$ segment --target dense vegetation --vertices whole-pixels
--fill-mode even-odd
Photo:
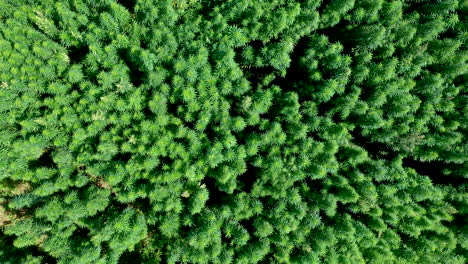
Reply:
[[[464,0],[88,0],[0,0],[0,263],[152,263],[432,263],[463,264],[468,262],[468,49],[468,1]]]

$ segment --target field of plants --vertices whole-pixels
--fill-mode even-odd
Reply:
[[[468,0],[0,0],[0,264],[251,264],[365,264],[468,264]]]

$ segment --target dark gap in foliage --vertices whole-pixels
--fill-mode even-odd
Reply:
[[[10,130],[12,133],[16,133],[16,131],[20,131],[22,130],[22,126],[18,123],[14,123],[9,126]],[[44,106],[40,107],[38,111],[41,113],[44,111],[46,110],[44,109],[40,109],[43,108],[43,107]],[[30,134],[32,133],[27,133]]]
[[[49,17],[53,22],[53,23],[58,29],[62,30],[66,29],[63,24],[61,16],[59,12],[55,9],[49,14],[51,16]]]
[[[359,99],[365,102],[369,102],[371,100],[369,100],[372,95],[375,94],[376,89],[371,85],[371,86],[367,86],[366,82],[365,82],[360,85],[361,89],[361,93],[359,97]],[[357,121],[359,120],[354,120]]]
[[[100,14],[108,12],[107,13],[113,14],[112,13],[112,12],[109,4],[105,4],[98,1],[95,1],[97,5],[98,6],[94,7],[95,9],[95,14],[98,14],[93,17],[93,22],[99,22],[100,16]],[[126,1],[128,0],[124,0],[122,1]],[[133,0],[129,0],[131,1]]]
[[[317,115],[323,117],[323,116],[327,116],[327,112],[328,114],[333,108],[333,106],[331,102],[333,102],[333,100],[328,101],[330,102],[324,102],[317,104]],[[339,121],[336,117],[336,115],[332,115],[334,116],[331,116],[333,121],[336,123],[339,123]]]
[[[279,86],[284,92],[291,91],[298,93],[300,103],[310,98],[310,95],[304,93],[304,81],[307,80],[307,73],[304,68],[301,64],[301,58],[309,46],[310,39],[306,37],[303,37],[299,39],[290,55],[291,63],[289,67],[285,76],[275,79],[273,83]]]
[[[176,103],[172,103],[168,102],[167,105],[167,112],[173,116],[177,117],[178,116],[177,112],[178,112],[177,110],[179,105]]]
[[[432,63],[434,64],[427,65],[424,69],[429,72],[432,73],[436,73],[445,74],[448,67],[450,69],[452,65],[444,64],[440,64]],[[419,74],[418,78],[413,78],[414,80],[421,81],[421,78]],[[429,93],[427,96],[433,96],[433,95]],[[423,91],[423,94],[427,94],[427,92]]]
[[[451,30],[449,29],[439,34],[437,39],[441,40],[450,39],[457,39],[459,35],[459,33],[454,30]]]
[[[57,168],[57,166],[53,160],[51,151],[52,153],[52,148],[49,148],[44,151],[43,152],[41,156],[36,160],[30,161],[28,163],[30,169],[33,169],[41,167]]]
[[[152,208],[151,202],[149,198],[144,198],[140,197],[135,200],[135,201],[131,203],[133,207],[138,209],[144,213],[145,214],[149,214]],[[135,183],[135,186],[138,186],[139,184],[143,185],[143,184],[147,185],[147,183],[143,183],[148,181],[144,179],[141,179]],[[148,190],[147,193],[149,192]]]
[[[421,0],[417,1],[414,1],[417,3],[413,4],[411,2],[405,3],[401,6],[403,7],[402,10],[403,17],[406,17],[415,12],[419,11],[421,3],[419,2],[423,2]]]
[[[57,259],[51,256],[46,252],[45,252],[36,246],[31,246],[23,248],[17,248],[9,245],[13,245],[13,242],[16,237],[2,233],[0,237],[0,245],[7,245],[6,248],[2,248],[2,253],[8,256],[21,258],[24,255],[30,255],[36,257],[42,257],[42,263],[51,264],[57,264]],[[19,261],[19,259],[10,259],[11,263],[18,263],[14,261]]]
[[[219,6],[219,2],[217,1],[197,1],[201,4],[200,5],[196,7],[198,8],[197,12],[204,17],[208,21],[212,19],[216,16],[217,12],[213,12],[213,8],[214,10],[215,6]]]
[[[256,134],[258,134],[258,128],[255,126],[249,125],[247,126],[242,130],[243,131],[236,134],[235,134],[237,142],[237,145],[244,145],[246,144],[249,137],[252,136]]]
[[[464,234],[468,233],[468,215],[466,211],[464,212],[460,212],[456,213],[451,221],[442,221],[442,224],[449,227],[458,234]],[[462,255],[467,253],[465,248],[460,247],[462,246],[458,242],[456,249],[454,250],[457,254]],[[467,205],[462,204],[464,203],[462,202],[453,202],[452,200],[451,204],[456,208],[462,208]]]
[[[80,92],[80,88],[78,83],[73,83],[71,87],[71,91],[70,93],[74,91],[81,93]]]
[[[89,52],[89,47],[86,45],[78,45],[80,46],[69,47],[68,50],[68,56],[70,60],[70,64],[77,64],[83,61],[86,56]]]
[[[137,263],[152,264],[165,264],[167,263],[166,258],[160,258],[160,256],[156,256],[159,257],[148,255],[152,253],[156,254],[156,252],[154,252],[148,253],[144,251],[144,247],[142,245],[142,248],[138,250],[130,251],[125,251],[119,259],[118,263],[123,264],[133,264]],[[142,250],[144,253],[142,255]]]
[[[209,198],[206,203],[206,207],[210,208],[213,207],[218,207],[224,204],[226,204],[226,202],[231,200],[231,195],[225,192],[221,191],[218,187],[215,179],[211,177],[207,176],[208,177],[204,177],[203,182],[202,182],[206,187],[209,192]]]
[[[263,259],[258,262],[258,264],[269,264],[273,263],[270,261],[273,259],[275,259],[275,254],[270,251],[269,250],[268,254],[265,255]],[[296,263],[296,262],[290,262],[292,263]],[[302,262],[298,262],[297,263],[301,263]],[[274,247],[274,245],[271,246]]]
[[[333,113],[335,114],[330,115],[330,117],[335,124],[339,124],[343,123],[346,119],[341,117],[339,112]],[[325,103],[324,109],[326,107],[327,109],[334,110],[332,109],[336,106],[332,104],[334,103],[329,102],[331,103]],[[318,109],[320,109],[320,103],[318,106]]]
[[[134,56],[130,54],[129,50],[125,48],[123,48],[118,50],[118,54],[119,56],[124,62],[128,67],[130,71],[129,74],[130,82],[134,85],[132,86],[138,87],[142,84],[145,78],[145,74],[144,72],[140,70],[140,65],[132,59]]]
[[[416,238],[413,237],[408,234],[404,233],[400,230],[396,229],[393,229],[398,235],[403,243],[410,245],[412,244],[419,239],[425,239],[424,232],[420,232],[422,233]],[[405,255],[404,249],[400,248],[394,252],[398,255],[403,256],[404,253]]]
[[[89,229],[77,226],[77,227],[74,231],[72,235],[72,237],[85,240],[89,239],[89,235],[90,231]]]
[[[80,25],[78,28],[78,32],[83,32],[87,31],[87,29],[88,25]]]
[[[234,49],[235,53],[234,61],[243,68],[244,76],[251,84],[254,89],[261,83],[264,77],[272,73],[276,71],[272,66],[258,67],[254,65],[246,65],[242,56],[242,52],[245,48],[251,46],[254,50],[256,54],[265,46],[262,41],[258,40],[254,40],[250,42],[246,46],[240,47]]]
[[[124,203],[119,201],[115,192],[111,192],[111,196],[110,203],[107,210],[109,213],[109,215],[113,215],[117,216],[118,215],[125,210],[131,207],[134,207],[129,203]]]
[[[101,255],[105,255],[110,254],[108,253],[113,251],[111,250],[107,241],[105,241],[100,244],[101,248]]]
[[[146,48],[147,50],[149,46],[148,45],[150,42],[144,39],[143,39],[141,40],[140,41],[140,46],[141,48],[146,50]]]
[[[260,85],[266,76],[274,72],[276,70],[271,66],[266,66],[262,67],[252,67],[249,69],[244,71],[244,75],[254,89],[255,89]]]
[[[431,0],[420,0],[416,1],[408,1],[409,3],[405,5],[403,5],[403,16],[407,16],[413,12],[417,12],[420,17],[420,23],[424,23],[428,21],[432,21],[433,19],[437,14],[437,12],[438,12],[442,11],[437,6],[441,4],[441,2],[445,2],[444,1],[438,0],[437,1]],[[445,9],[445,11],[443,12],[447,14]],[[449,2],[451,1],[446,1]]]
[[[260,40],[253,40],[248,43],[248,46],[250,46],[256,50],[260,50],[260,49],[265,46],[264,45],[262,41]],[[238,55],[237,49],[236,52]]]
[[[221,243],[224,245],[228,245],[228,246],[232,244],[232,236],[230,237],[226,236],[224,231],[225,230],[221,229]]]
[[[98,135],[94,135],[87,138],[86,140],[88,143],[88,145],[86,147],[86,151],[97,151],[97,146],[99,145],[100,141],[99,136],[99,132]],[[106,130],[109,126],[110,125],[106,125],[101,131],[106,131]]]
[[[366,215],[359,212],[354,212],[349,208],[349,204],[345,204],[341,202],[337,202],[336,213],[338,215],[347,215],[347,214],[351,215],[354,220],[359,220]],[[324,221],[326,220],[321,220]]]
[[[150,263],[152,262],[147,262],[148,260],[142,258],[142,253],[141,255],[140,251],[134,250],[136,251],[125,251],[119,259],[119,263],[124,264],[144,263]]]
[[[323,12],[333,0],[318,0],[321,2],[320,5],[316,8],[318,9],[316,9],[319,14]]]
[[[185,119],[184,125],[191,131],[196,132],[195,129],[195,125],[196,119],[193,120],[195,121],[187,121],[185,118],[184,121]]]
[[[272,44],[280,43],[283,39],[282,37],[274,37],[265,42],[261,41],[260,42],[261,45],[263,45],[263,47],[261,46],[259,46],[259,48],[268,47],[268,48],[273,46]],[[258,45],[257,43],[256,45]]]
[[[454,217],[450,222],[448,221],[443,221],[442,223],[446,226],[451,226],[456,230],[460,230],[460,232],[468,232],[468,215],[465,211],[465,213],[461,212],[457,212],[454,216]],[[451,204],[452,206],[453,204],[455,208],[462,208],[464,205],[461,203],[452,201]]]
[[[45,92],[43,94],[42,92],[39,96],[40,101],[42,101],[42,102],[49,98],[53,98],[54,96],[52,94]],[[42,105],[39,107],[39,111],[45,111],[48,107],[44,105]]]
[[[398,154],[390,147],[386,144],[378,142],[372,141],[368,138],[362,135],[363,134],[359,131],[354,130],[349,132],[352,136],[353,137],[353,141],[356,145],[360,146],[366,150],[371,156],[377,159],[393,160],[393,159],[397,157]]]
[[[323,35],[327,37],[330,44],[338,43],[342,44],[343,48],[341,54],[345,55],[349,55],[353,54],[353,49],[357,46],[352,37],[352,30],[346,28],[347,22],[344,20],[340,20],[340,22],[332,27],[321,29],[316,31],[315,34],[319,35]]]
[[[165,126],[166,130],[170,133],[176,134],[178,130],[178,126],[174,124],[169,124]],[[171,140],[177,141],[178,140],[174,138],[174,139]],[[171,149],[169,149],[168,152],[171,152]],[[178,115],[174,115],[177,117],[178,117]]]
[[[137,0],[117,0],[117,3],[121,5],[127,9],[130,13],[133,13],[134,11],[135,6],[137,2]]]
[[[113,157],[113,161],[119,161],[125,163],[126,163],[132,158],[132,154],[127,152],[120,152],[118,153]]]
[[[311,196],[311,194],[315,194],[319,192],[323,189],[323,181],[320,179],[312,179],[311,177],[307,177],[301,181],[301,184],[305,184],[309,189],[309,191],[303,193],[304,197],[309,196]]]
[[[146,106],[144,107],[143,107],[142,111],[144,118],[142,119],[151,120],[155,120],[152,117],[156,116],[155,115],[151,110],[149,107],[147,102],[142,104]],[[146,96],[146,98],[150,98],[150,96]]]
[[[456,86],[463,86],[467,84],[468,82],[468,74],[463,74],[465,75],[460,75],[456,77],[453,81],[453,84]],[[459,94],[462,95],[468,95],[468,89],[461,89]]]
[[[173,163],[173,161],[170,157],[166,156],[160,156],[159,159],[161,165],[169,165]]]
[[[210,142],[216,141],[219,137],[214,124],[208,124],[206,128],[203,132],[207,138]]]
[[[253,220],[249,219],[245,219],[238,222],[247,230],[249,234],[254,234],[255,230],[255,229],[253,225]]]
[[[246,172],[236,178],[240,186],[239,188],[248,193],[250,193],[252,189],[253,185],[258,177],[258,175],[260,172],[260,170],[249,163],[248,162],[246,168],[247,166]]]
[[[416,160],[410,157],[403,158],[403,166],[408,167],[415,169],[418,174],[428,176],[434,184],[438,184],[447,185],[460,186],[468,183],[468,179],[458,176],[451,174],[444,173],[444,170],[457,171],[462,165],[450,163],[446,163],[441,161],[436,160],[428,162],[424,162]]]

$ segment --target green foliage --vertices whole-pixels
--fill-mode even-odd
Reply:
[[[345,263],[466,263],[468,259],[468,145],[467,54],[468,4],[463,0],[423,1],[346,0],[262,1],[243,0],[207,1],[191,0],[129,1],[101,0],[2,0],[0,6],[0,263]]]

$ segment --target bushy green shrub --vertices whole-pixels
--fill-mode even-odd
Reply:
[[[213,0],[1,0],[0,5],[0,255],[1,263],[258,263],[466,263],[468,259],[468,117],[467,76],[468,1],[458,0],[298,0]]]

